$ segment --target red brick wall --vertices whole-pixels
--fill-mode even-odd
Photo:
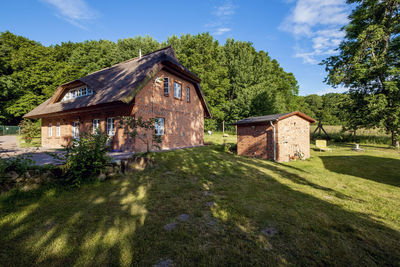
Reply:
[[[68,139],[68,134],[71,130],[72,133],[72,126],[71,126],[60,118],[43,118],[42,121],[41,135],[42,141],[42,146],[48,148],[59,148],[63,145],[66,145],[68,142],[67,137]],[[60,123],[60,135],[59,138],[56,134],[56,127],[57,123]],[[50,122],[52,125],[52,137],[48,137],[48,129]]]
[[[106,131],[106,119],[109,117],[115,117],[115,127],[116,133],[112,140],[112,145],[113,149],[125,150],[138,152],[142,152],[146,150],[146,145],[138,138],[135,140],[130,139],[124,134],[123,129],[118,129],[118,116],[127,115],[141,116],[146,119],[153,117],[160,117],[165,119],[165,134],[162,138],[161,148],[164,149],[203,145],[204,125],[204,110],[193,84],[167,72],[162,70],[139,92],[135,98],[135,104],[132,106],[122,104],[118,106],[110,105],[99,108],[73,113],[61,116],[45,118],[42,119],[42,146],[55,148],[65,144],[72,139],[72,122],[80,120],[80,133],[91,130],[93,119],[100,119],[100,126],[102,131]],[[164,96],[164,92],[163,81],[159,84],[154,83],[155,77],[169,77],[170,83],[170,92],[169,96]],[[182,99],[174,99],[174,80],[182,84]],[[61,125],[61,136],[56,138],[56,125],[59,121]],[[48,124],[52,122],[53,132],[53,137],[48,137]],[[190,103],[186,99],[186,87],[190,87]],[[150,132],[147,136],[151,136]]]
[[[244,155],[263,158],[266,159],[273,159],[273,131],[272,127],[268,124],[261,124],[257,125],[238,125],[237,130],[237,150],[239,155]]]
[[[104,133],[106,130],[106,119],[109,117],[117,117],[121,115],[129,115],[132,108],[127,105],[109,105],[103,107],[75,113],[45,118],[42,118],[42,146],[49,148],[57,148],[67,144],[72,138],[73,121],[80,121],[80,133],[92,131],[92,123],[93,119],[100,119],[100,128]],[[52,138],[48,136],[48,126],[50,122],[52,124],[53,132]],[[60,137],[56,137],[56,127],[57,123],[60,123]],[[114,142],[113,143],[113,149],[119,149]],[[115,126],[118,127],[118,120],[115,118]],[[120,130],[116,133],[120,135],[124,132]]]
[[[164,87],[163,83],[155,84],[152,79],[137,95],[135,99],[136,104],[133,111],[136,116],[141,116],[145,118],[157,117],[164,118],[165,124],[165,134],[162,138],[162,149],[202,145],[204,133],[204,109],[192,83],[186,81],[163,70],[154,77],[169,77],[170,91],[168,96],[164,96]],[[178,99],[174,98],[174,82],[176,81],[182,85],[182,98]],[[135,151],[143,151],[147,148],[143,142],[137,139],[135,143]],[[186,99],[186,88],[190,87],[190,103]]]
[[[275,128],[276,148],[276,161],[281,162],[289,161],[291,155],[292,157],[298,149],[305,154],[305,158],[310,158],[310,147],[309,122],[298,116],[292,116],[274,123]],[[238,125],[237,130],[237,150],[239,155],[243,155],[268,159],[273,159],[273,130],[269,123],[253,125]]]

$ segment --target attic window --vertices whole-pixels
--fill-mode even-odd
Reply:
[[[169,79],[170,78],[166,77],[164,79],[164,95],[167,96],[169,95]]]
[[[61,101],[64,101],[80,97],[84,96],[91,95],[94,93],[92,89],[86,86],[82,86],[84,87],[75,88],[68,91],[65,95]]]

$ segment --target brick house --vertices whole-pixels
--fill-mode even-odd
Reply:
[[[146,150],[146,144],[138,138],[130,139],[118,125],[118,116],[140,116],[145,119],[152,118],[157,118],[156,133],[162,136],[161,149],[168,149],[198,146],[203,144],[204,126],[204,118],[210,117],[210,111],[205,101],[200,85],[200,79],[179,63],[172,47],[166,47],[146,55],[131,59],[113,66],[90,74],[86,76],[59,86],[53,96],[24,116],[26,118],[42,118],[42,147],[56,148],[66,144],[74,137],[85,131],[94,131],[97,127],[109,135],[112,149],[124,151],[142,152]]]
[[[314,123],[315,120],[301,112],[297,111],[295,112],[247,118],[233,123],[233,125],[237,125],[237,150],[238,154],[283,162],[289,161],[291,156],[294,156],[297,151],[304,153],[305,158],[310,158],[310,123]]]

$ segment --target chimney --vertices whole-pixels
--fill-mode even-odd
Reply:
[[[143,57],[142,56],[142,53],[140,48],[139,50],[139,58]]]

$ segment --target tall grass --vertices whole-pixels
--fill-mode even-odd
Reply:
[[[310,130],[312,140],[313,139],[327,139],[334,142],[349,142],[369,144],[384,144],[391,145],[391,139],[390,135],[386,134],[384,130],[379,128],[367,129],[361,129],[357,130],[355,136],[352,132],[348,131],[342,132],[342,126],[336,125],[329,125],[323,126],[328,135],[328,136],[323,133],[319,134],[318,132],[314,135],[313,133],[317,126],[318,125],[311,125]]]

